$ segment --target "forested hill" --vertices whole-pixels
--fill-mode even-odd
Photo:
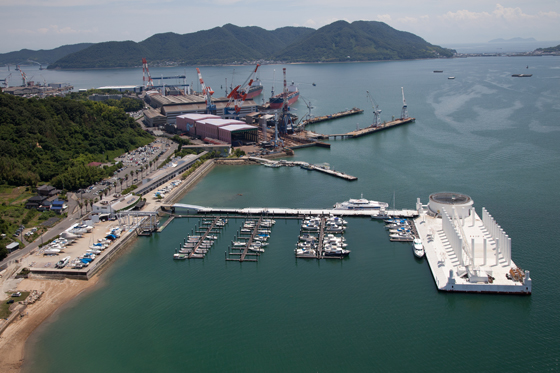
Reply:
[[[285,27],[270,31],[257,27],[239,27],[231,24],[227,24],[222,27],[181,35],[174,33],[157,34],[139,43],[131,41],[98,43],[88,48],[64,57],[48,66],[49,69],[132,67],[141,65],[141,59],[146,57],[151,64],[171,62],[183,65],[208,64],[221,64],[250,61],[269,58],[282,49],[315,31],[313,29],[302,27]]]
[[[68,45],[49,50],[34,50],[24,49],[17,51],[1,54],[0,55],[0,65],[10,64],[14,65],[19,64],[26,64],[30,61],[34,61],[37,63],[45,65],[54,62],[63,57],[69,54],[80,51],[93,45],[93,43],[82,43],[78,44]]]
[[[257,27],[240,27],[229,24],[211,29],[183,35],[172,33],[158,34],[138,43],[132,41],[99,43],[64,57],[47,67],[51,69],[130,67],[139,66],[143,57],[147,58],[150,64],[163,64],[171,62],[182,65],[242,63],[259,60],[297,62],[358,61],[451,57],[455,51],[430,44],[423,39],[413,34],[396,30],[382,22],[368,21],[347,22],[338,21],[317,30],[304,27],[285,27],[270,31]]]
[[[304,39],[289,46],[275,56],[276,59],[289,62],[322,62],[392,60],[425,58],[452,57],[455,51],[430,44],[418,36],[408,32],[399,31],[382,22],[370,21],[358,21],[351,23],[344,21],[338,21],[321,28]]]
[[[0,93],[0,184],[18,185],[35,185],[39,182],[51,182],[59,188],[73,189],[89,185],[105,176],[103,169],[85,166],[92,161],[106,161],[111,155],[147,144],[153,137],[142,130],[138,124],[120,108],[112,107],[100,102],[80,101],[65,98],[51,97],[43,99],[28,99]]]

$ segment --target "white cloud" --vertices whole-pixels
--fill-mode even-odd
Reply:
[[[385,14],[381,15],[377,15],[376,19],[381,22],[385,22],[386,23],[391,22],[392,19],[390,15],[388,14]]]

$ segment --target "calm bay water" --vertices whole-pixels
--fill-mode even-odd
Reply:
[[[471,195],[479,212],[484,205],[513,239],[513,260],[522,268],[532,270],[533,294],[529,297],[438,293],[426,261],[415,260],[408,244],[390,243],[382,224],[364,219],[350,219],[346,236],[352,256],[342,261],[295,261],[292,251],[298,234],[298,222],[278,220],[265,254],[255,263],[224,262],[224,251],[242,221],[232,221],[204,261],[173,262],[172,252],[198,221],[194,219],[177,219],[161,234],[141,239],[104,274],[104,285],[75,301],[34,334],[25,368],[26,372],[47,372],[232,371],[242,372],[283,371],[539,371],[559,369],[560,329],[557,265],[560,257],[553,233],[557,225],[559,170],[560,59],[523,57],[288,66],[288,79],[299,83],[302,96],[314,106],[313,114],[322,115],[357,106],[366,109],[366,114],[313,126],[318,133],[340,133],[371,124],[372,114],[364,91],[370,90],[382,111],[383,121],[399,115],[402,103],[400,87],[404,87],[410,115],[416,118],[416,123],[358,139],[332,141],[331,149],[297,149],[295,159],[316,163],[328,162],[333,168],[360,178],[353,183],[297,168],[270,169],[257,166],[217,166],[181,202],[213,206],[325,207],[358,196],[390,202],[395,191],[397,208],[412,208],[418,196],[425,203],[430,192],[455,191]],[[140,82],[139,69],[51,72],[47,81],[67,81],[79,88]],[[205,80],[219,93],[226,76],[230,82],[232,67],[202,67]],[[270,89],[275,68],[277,92],[281,85],[279,77],[282,65],[260,67],[266,93]],[[180,74],[184,68],[152,69],[152,76]],[[236,67],[235,81],[242,82],[249,73],[250,67]],[[302,99],[293,107],[301,117],[307,110]],[[511,79],[512,73],[533,73],[533,78]],[[193,71],[187,70],[188,80],[196,80]]]

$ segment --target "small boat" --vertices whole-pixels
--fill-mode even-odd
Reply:
[[[281,167],[281,165],[277,163],[265,163],[264,166],[266,167],[273,168],[277,168]]]
[[[425,251],[422,242],[419,238],[415,238],[413,241],[412,246],[414,255],[418,258],[422,258],[425,254]]]
[[[262,248],[257,246],[251,246],[247,249],[254,252],[264,253],[266,251]]]
[[[317,257],[316,250],[314,249],[300,248],[298,248],[294,250],[297,258],[315,258]]]
[[[452,76],[447,78],[450,80],[456,79],[454,78],[456,77]]]
[[[65,267],[68,263],[71,257],[69,256],[67,256],[56,263],[55,268],[59,268],[60,269]]]
[[[185,254],[181,253],[176,253],[173,255],[173,259],[176,260],[184,260],[188,258],[189,257]]]
[[[348,256],[350,252],[350,250],[345,249],[337,247],[329,246],[323,248],[323,256],[338,256],[336,257],[344,256]]]
[[[532,74],[513,74],[512,77],[532,77]]]
[[[443,73],[443,70],[435,70],[432,72],[437,73]]]

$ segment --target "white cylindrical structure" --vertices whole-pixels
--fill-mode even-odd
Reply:
[[[442,192],[438,193],[432,193],[429,197],[428,209],[439,216],[441,216],[443,209],[446,208],[449,212],[449,207],[452,206],[456,208],[457,217],[461,218],[468,217],[470,213],[470,210],[473,204],[471,197],[460,193]]]
[[[499,239],[497,239],[495,240],[496,244],[496,253],[495,257],[496,261],[495,263],[497,267],[499,263]]]
[[[486,266],[487,262],[487,240],[485,237],[483,240],[483,266]]]

